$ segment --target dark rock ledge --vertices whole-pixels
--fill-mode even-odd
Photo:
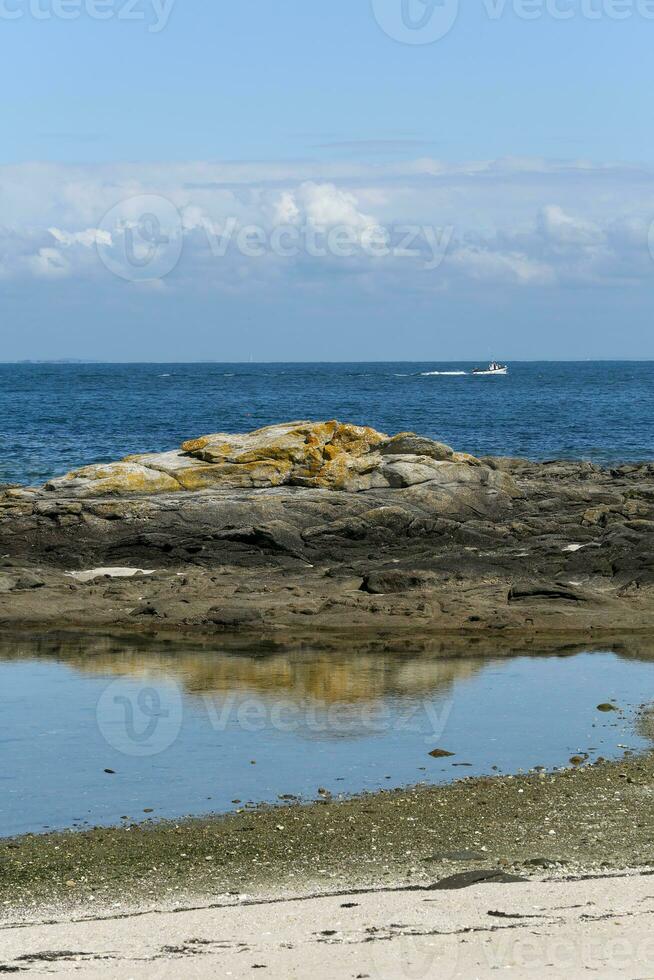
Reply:
[[[296,422],[242,435],[217,434],[186,443],[179,451],[128,458],[118,463],[86,467],[38,488],[0,488],[0,624],[6,626],[116,626],[132,629],[246,630],[260,634],[350,635],[373,631],[382,636],[492,630],[549,632],[645,630],[654,627],[654,463],[605,469],[585,462],[540,462],[503,458],[477,459],[408,432],[391,438],[368,428],[340,424]],[[130,577],[117,577],[120,568],[141,570]]]

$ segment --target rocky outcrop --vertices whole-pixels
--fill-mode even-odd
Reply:
[[[179,450],[80,468],[39,488],[7,488],[0,491],[0,623],[118,624],[145,629],[176,627],[214,632],[241,629],[268,635],[273,631],[307,631],[314,643],[331,631],[376,630],[394,638],[402,632],[467,631],[644,629],[654,627],[654,467],[646,464],[605,469],[586,463],[559,462],[538,464],[519,459],[475,458],[409,432],[390,437],[373,429],[334,422],[293,422],[242,435],[216,434],[185,442]],[[125,566],[137,574],[118,578],[111,570]]]
[[[288,555],[310,563],[364,542],[388,542],[422,537],[440,519],[460,520],[483,517],[493,520],[509,509],[518,492],[513,477],[470,456],[458,454],[445,445],[407,433],[389,437],[372,429],[332,421],[322,423],[294,422],[240,435],[216,434],[186,442],[178,451],[130,457],[115,463],[86,466],[37,488],[13,488],[0,494],[0,546],[9,554],[65,563],[73,569],[89,562],[105,566],[119,561],[164,564],[237,560],[252,553]]]
[[[474,457],[455,453],[449,446],[408,433],[403,433],[391,438],[371,428],[330,421],[318,423],[295,422],[263,428],[247,434],[213,434],[185,442],[178,451],[126,457],[123,461],[83,467],[46,484],[47,490],[78,498],[125,494],[153,494],[221,488],[256,489],[287,486],[354,492],[388,488],[404,488],[425,483],[490,485],[504,490],[510,490],[510,479],[485,467]]]

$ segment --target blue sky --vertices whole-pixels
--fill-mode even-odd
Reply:
[[[404,43],[396,38],[403,0],[204,0],[3,0],[0,4],[3,100],[0,157],[0,285],[6,333],[0,358],[79,357],[118,359],[290,359],[538,357],[654,357],[651,322],[654,270],[648,239],[654,214],[654,137],[650,123],[653,23],[645,0],[570,0],[466,0],[448,32],[432,43]],[[307,230],[326,234],[335,227],[352,235],[352,254],[307,255]],[[231,220],[234,239],[245,225],[259,229],[262,252],[253,257],[232,241],[223,255],[219,240]],[[455,0],[430,10],[423,0],[407,0],[410,16],[429,24],[457,12]],[[292,257],[279,255],[273,232],[283,226],[298,236]],[[385,229],[388,253],[381,258],[368,247],[372,229]],[[128,236],[141,258],[123,271]],[[405,225],[418,229],[407,253]]]

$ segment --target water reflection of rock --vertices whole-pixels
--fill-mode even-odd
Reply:
[[[166,649],[171,644],[150,640],[146,643],[107,636],[44,636],[32,639],[0,640],[0,659],[53,659],[85,673],[115,675],[172,677],[193,694],[237,692],[278,695],[301,699],[309,697],[323,703],[371,701],[389,695],[423,695],[449,690],[456,681],[466,679],[481,669],[484,662],[478,659],[460,658],[445,659],[441,656],[346,652],[341,654],[294,651],[289,653],[276,652],[260,654],[228,652],[207,649],[206,643],[196,648]]]
[[[61,633],[40,635],[11,634],[0,637],[0,660],[52,659],[89,674],[172,677],[193,694],[236,692],[279,695],[300,699],[309,697],[323,703],[374,701],[387,695],[411,696],[444,693],[486,667],[495,658],[511,656],[569,656],[594,649],[590,642],[563,643],[560,638],[548,643],[514,639],[505,643],[440,638],[410,651],[394,653],[374,642],[345,650],[285,649],[280,641],[264,650],[225,649],[223,641],[206,638],[160,637]],[[601,651],[613,650],[625,658],[654,659],[654,641],[643,637],[602,642]],[[654,736],[654,719],[649,721]]]

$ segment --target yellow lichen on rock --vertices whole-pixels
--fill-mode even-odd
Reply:
[[[48,484],[48,490],[70,491],[77,496],[101,496],[121,494],[152,494],[225,488],[260,489],[286,485],[351,492],[388,488],[402,489],[425,483],[497,485],[496,475],[472,456],[455,453],[449,446],[408,432],[391,437],[372,428],[330,420],[323,422],[298,421],[266,427],[244,434],[215,433],[184,442],[179,451],[126,457],[122,462],[84,467]]]
[[[188,440],[182,443],[181,450],[190,454],[195,454],[204,448],[212,438],[211,436],[204,436],[196,439]]]
[[[183,486],[214,485],[221,480],[234,486],[275,486],[286,483],[334,489],[368,489],[373,483],[361,479],[361,469],[353,460],[366,456],[371,457],[363,470],[372,472],[380,461],[373,451],[389,437],[373,429],[332,420],[325,422],[296,422],[265,427],[246,434],[217,433],[185,442],[181,448],[185,455],[216,466],[218,470],[211,473],[203,469],[198,484],[191,470],[185,469],[182,475],[174,473]]]
[[[180,490],[179,484],[175,479],[164,473],[133,462],[117,462],[109,464],[91,465],[71,472],[65,476],[46,485],[47,489],[61,489],[62,482],[70,484],[70,489],[82,490],[84,496],[101,496],[119,493],[162,493]]]
[[[256,461],[250,463],[236,464],[209,464],[182,469],[175,476],[183,490],[193,491],[223,486],[238,488],[262,488],[268,486],[280,486],[285,482],[292,469],[291,464],[282,462]]]
[[[223,460],[231,462],[250,462],[267,459],[286,460],[296,464],[317,464],[321,461],[323,452],[329,447],[330,452],[345,452],[354,456],[368,452],[386,439],[385,435],[370,428],[330,421],[321,423],[295,422],[267,427],[245,434],[233,434],[218,433],[182,443],[182,452],[208,462],[217,462]]]

